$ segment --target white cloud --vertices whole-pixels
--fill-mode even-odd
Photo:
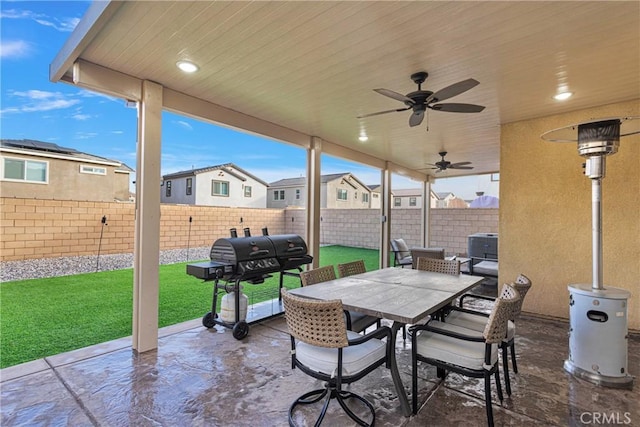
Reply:
[[[122,134],[125,132],[121,130],[114,130],[116,131],[111,131],[112,134]]]
[[[76,120],[82,121],[90,119],[92,116],[88,114],[76,113],[71,116],[71,117]]]
[[[31,20],[41,25],[53,28],[58,31],[65,32],[72,32],[81,19],[77,18],[70,18],[62,17],[64,18],[53,17],[37,13],[27,10],[21,10],[11,9],[9,10],[4,10],[0,12],[0,17],[4,19],[20,19]]]
[[[8,91],[9,97],[17,98],[21,103],[21,105],[9,107],[3,110],[3,113],[11,113],[48,111],[52,110],[63,109],[79,104],[80,100],[71,98],[60,92],[52,92],[37,90],[30,90],[26,91]]]
[[[193,129],[192,125],[187,122],[183,121],[177,121],[174,123],[176,123],[182,127],[189,130],[193,130]]]
[[[95,138],[97,135],[98,137],[98,133],[92,132],[76,132],[74,139],[81,139],[79,140]]]
[[[4,59],[19,58],[28,56],[32,50],[31,46],[28,42],[21,40],[2,40],[0,43],[0,57]]]

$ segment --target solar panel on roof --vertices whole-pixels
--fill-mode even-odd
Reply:
[[[19,148],[32,149],[36,150],[53,152],[66,154],[77,153],[79,152],[74,149],[60,146],[54,143],[32,140],[2,140],[3,144],[9,146]]]

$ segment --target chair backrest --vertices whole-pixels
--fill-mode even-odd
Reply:
[[[392,239],[390,242],[392,249],[395,253],[398,260],[400,260],[409,256],[410,256],[410,251],[404,239],[400,238],[401,239]]]
[[[422,257],[427,258],[441,259],[445,259],[445,252],[444,248],[411,248],[410,252],[412,259],[412,268],[417,268],[417,260]]]
[[[307,286],[312,285],[323,282],[336,279],[335,271],[332,265],[321,267],[300,273],[300,278],[302,286]]]
[[[517,305],[520,300],[520,296],[517,290],[508,284],[504,284],[502,290],[500,297],[496,300],[483,333],[483,335],[487,343],[499,343],[507,336],[508,320],[513,319],[513,313]]]
[[[345,277],[365,273],[366,271],[364,260],[359,260],[346,263],[338,264],[338,272],[340,277]]]
[[[510,285],[515,288],[519,292],[520,300],[517,305],[514,311],[512,320],[519,316],[521,312],[523,302],[525,297],[532,285],[531,281],[528,277],[521,273],[517,278],[515,282]]]
[[[460,261],[456,259],[454,260],[448,260],[420,257],[417,262],[416,269],[426,271],[448,274],[453,275],[460,275]]]
[[[282,289],[282,293],[286,321],[290,335],[296,339],[311,345],[332,348],[340,348],[349,346],[343,308],[341,300],[335,300],[321,301],[298,297],[289,293],[286,289]]]

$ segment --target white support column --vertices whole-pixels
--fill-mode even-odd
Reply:
[[[430,247],[430,209],[431,179],[427,176],[426,180],[422,184],[422,199],[423,201],[421,209],[422,210],[421,215],[422,245],[424,247]]]
[[[134,276],[132,349],[140,353],[157,348],[158,342],[159,271],[160,223],[161,138],[162,86],[149,81],[142,81],[142,95],[138,110],[138,132],[136,182],[136,207],[134,249]]]
[[[380,255],[379,263],[382,268],[389,267],[391,226],[391,176],[391,171],[388,165],[381,172],[381,208],[380,213],[381,225],[380,244],[379,257]]]
[[[307,151],[307,174],[306,198],[307,202],[306,217],[306,239],[309,251],[313,256],[312,268],[317,268],[319,264],[320,234],[321,219],[320,202],[321,168],[322,140],[317,137],[311,137],[310,147]]]

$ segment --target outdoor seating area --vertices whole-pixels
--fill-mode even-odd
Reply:
[[[292,401],[305,392],[322,387],[322,382],[314,379],[297,369],[291,369],[290,338],[284,317],[280,316],[254,325],[246,339],[236,340],[229,329],[219,326],[209,329],[202,327],[200,319],[161,329],[158,349],[138,355],[132,353],[130,337],[1,370],[2,407],[0,423],[4,426],[41,425],[160,425],[287,426],[287,414]],[[496,425],[584,425],[606,416],[637,423],[640,418],[640,388],[623,390],[601,387],[574,377],[563,370],[562,364],[567,355],[568,322],[523,315],[518,323],[517,345],[518,373],[511,376],[512,393],[500,403],[493,388],[493,415]],[[383,426],[463,425],[486,425],[483,380],[464,377],[451,372],[443,382],[437,378],[436,369],[426,364],[418,364],[418,410],[416,415],[403,417],[388,369],[380,367],[346,388],[371,402],[376,412],[376,424]],[[404,387],[411,394],[411,343],[398,336],[396,343],[396,357]],[[632,375],[638,375],[640,363],[640,337],[631,334],[629,341],[629,365]],[[329,406],[325,419],[325,425],[355,425],[336,403]]]

